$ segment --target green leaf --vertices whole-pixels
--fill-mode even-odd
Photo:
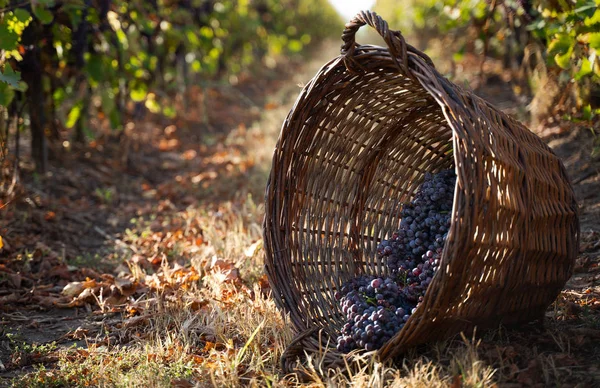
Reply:
[[[538,19],[539,20],[534,21],[526,26],[526,30],[530,31],[539,30],[543,30],[546,25],[546,20],[542,18]]]
[[[575,41],[572,37],[564,33],[556,34],[554,39],[550,43],[548,46],[548,54],[551,55],[564,54],[569,51],[572,51]]]
[[[64,89],[65,88],[57,88],[54,92],[52,96],[53,99],[56,106],[60,106],[62,104],[66,97],[66,93]]]
[[[593,69],[592,68],[592,64],[588,58],[584,58],[583,57],[582,62],[580,69],[575,75],[575,79],[579,81],[580,79],[589,74],[592,73]]]
[[[19,8],[15,10],[14,9],[13,13],[16,18],[19,22],[25,23],[29,21],[31,17],[30,13],[26,10],[21,8]]]
[[[73,106],[69,112],[67,116],[67,119],[65,125],[68,128],[73,128],[79,119],[81,115],[83,107],[83,103],[80,101]]]
[[[11,103],[13,98],[14,98],[14,90],[7,84],[2,82],[1,84],[0,82],[0,106],[2,106],[6,107]]]
[[[10,51],[14,50],[17,46],[20,37],[14,30],[9,30],[7,26],[4,21],[0,23],[0,49]]]
[[[580,13],[584,13],[586,11],[597,8],[596,4],[593,2],[591,1],[586,4],[582,6],[577,8],[573,11],[572,12],[576,14]]]
[[[592,33],[590,34],[589,43],[590,47],[596,50],[600,51],[600,32],[595,32],[597,33]]]
[[[587,120],[588,121],[592,119],[593,115],[593,113],[590,104],[587,105],[582,108],[582,116],[583,120]]]
[[[111,126],[113,130],[118,129],[120,128],[122,123],[120,114],[116,108],[110,111],[109,115],[108,115]]]
[[[36,6],[32,8],[34,15],[44,24],[48,24],[52,22],[53,20],[53,15],[48,9],[38,6]]]
[[[103,88],[101,92],[101,102],[102,110],[107,114],[113,110],[116,106],[115,100],[115,96],[113,92],[110,88]]]
[[[102,57],[99,55],[91,55],[87,62],[85,66],[87,72],[92,80],[96,82],[100,82],[104,79],[105,71],[103,68]]]
[[[0,73],[0,81],[1,81],[7,84],[14,89],[15,89],[19,88],[20,74],[20,72],[15,72],[9,64],[5,64],[3,73]]]
[[[597,9],[594,14],[590,17],[587,17],[584,21],[585,26],[590,27],[596,24],[600,23],[600,9]]]
[[[200,46],[200,40],[195,32],[191,30],[187,30],[185,34],[189,43],[194,46]]]
[[[176,116],[176,112],[175,108],[171,105],[166,105],[163,109],[163,115],[168,118],[175,118]]]
[[[134,82],[130,87],[131,91],[130,92],[130,97],[133,101],[137,102],[141,102],[145,100],[148,92],[148,89],[146,84],[142,82]]]

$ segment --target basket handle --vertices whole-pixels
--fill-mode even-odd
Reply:
[[[414,78],[409,70],[408,63],[408,52],[413,53],[420,57],[429,65],[434,67],[433,63],[427,55],[410,45],[406,42],[400,31],[396,31],[390,30],[387,22],[374,12],[368,10],[366,11],[361,11],[350,21],[345,25],[345,29],[342,35],[343,44],[341,49],[341,53],[344,58],[344,63],[349,71],[356,72],[356,67],[361,67],[354,57],[355,50],[357,46],[355,39],[356,32],[363,26],[367,24],[376,30],[386,43],[393,60],[400,70],[409,77]]]

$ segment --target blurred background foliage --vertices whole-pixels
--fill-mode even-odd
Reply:
[[[557,116],[572,122],[597,121],[600,109],[600,0],[432,0],[405,0],[400,7],[394,0],[378,0],[374,9],[386,18],[391,25],[401,28],[405,34],[416,40],[418,48],[425,49],[430,46],[431,40],[444,40],[443,53],[455,62],[460,62],[466,54],[473,54],[483,61],[489,58],[500,60],[504,69],[512,71],[511,81],[518,92],[534,98],[529,108],[531,115],[532,127],[547,124],[547,119]],[[441,53],[430,53],[438,58]]]
[[[47,143],[64,139],[81,142],[95,135],[89,117],[98,118],[115,131],[122,130],[124,122],[144,110],[171,118],[177,115],[173,96],[208,80],[233,84],[257,67],[274,68],[280,55],[307,55],[307,49],[326,38],[338,39],[343,28],[341,18],[327,0],[29,0],[0,0],[0,131],[3,135],[3,153],[7,142],[9,124],[29,129],[32,156],[39,171],[45,171],[48,155]],[[445,56],[454,64],[471,55],[481,59],[481,74],[486,58],[498,59],[504,68],[512,73],[510,80],[518,94],[529,95],[532,126],[547,124],[547,118],[557,117],[572,122],[597,122],[600,112],[600,0],[403,0],[377,0],[373,8],[395,28],[399,28],[419,48],[432,50],[431,41],[439,42],[433,57]]]
[[[275,67],[279,56],[299,53],[312,43],[339,33],[343,27],[341,18],[326,0],[39,0],[0,0],[0,108],[0,128],[6,142],[9,124],[14,120],[18,126],[30,128],[32,154],[38,171],[45,171],[48,157],[47,141],[63,139],[66,131],[74,142],[94,136],[88,120],[92,116],[104,119],[113,130],[121,130],[126,116],[143,110],[173,118],[176,114],[172,96],[190,85],[198,85],[208,80],[236,83],[239,76],[256,66]]]

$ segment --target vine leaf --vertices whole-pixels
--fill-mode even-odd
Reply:
[[[2,106],[7,107],[12,101],[14,97],[14,90],[7,84],[3,82],[0,82],[0,106]]]
[[[31,17],[30,13],[26,10],[21,8],[19,8],[15,10],[14,9],[13,13],[15,17],[19,22],[23,23],[27,23],[29,22]]]
[[[0,49],[9,51],[14,50],[17,45],[19,39],[19,35],[13,30],[9,30],[9,29],[6,23],[0,23]]]
[[[600,51],[600,32],[594,32],[596,33],[591,33],[589,39],[589,43],[590,47],[596,50],[596,52]]]
[[[593,71],[592,63],[588,58],[584,58],[583,57],[582,62],[580,69],[575,75],[575,79],[578,80],[589,74]]]
[[[20,74],[20,72],[15,72],[10,65],[6,64],[4,67],[4,72],[0,74],[0,81],[4,82],[13,88],[19,88]]]
[[[52,22],[53,20],[53,15],[48,9],[38,6],[34,7],[33,8],[33,12],[36,17],[44,24],[48,24]]]

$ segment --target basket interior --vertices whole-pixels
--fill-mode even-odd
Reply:
[[[374,67],[359,75],[350,74],[343,65],[334,67],[327,76],[314,81],[310,93],[320,98],[312,103],[313,109],[296,110],[291,121],[304,124],[294,129],[297,133],[288,171],[295,172],[297,176],[284,179],[291,187],[285,187],[287,210],[284,215],[292,223],[280,222],[293,229],[285,232],[289,237],[289,275],[290,287],[299,290],[293,294],[299,315],[303,317],[306,327],[318,326],[334,338],[344,320],[333,293],[342,284],[360,273],[385,274],[387,270],[384,263],[375,256],[377,244],[399,228],[401,204],[410,201],[426,172],[436,172],[453,167],[452,134],[439,106],[423,88],[413,80],[399,74],[395,66],[381,67],[380,61],[378,67]]]

